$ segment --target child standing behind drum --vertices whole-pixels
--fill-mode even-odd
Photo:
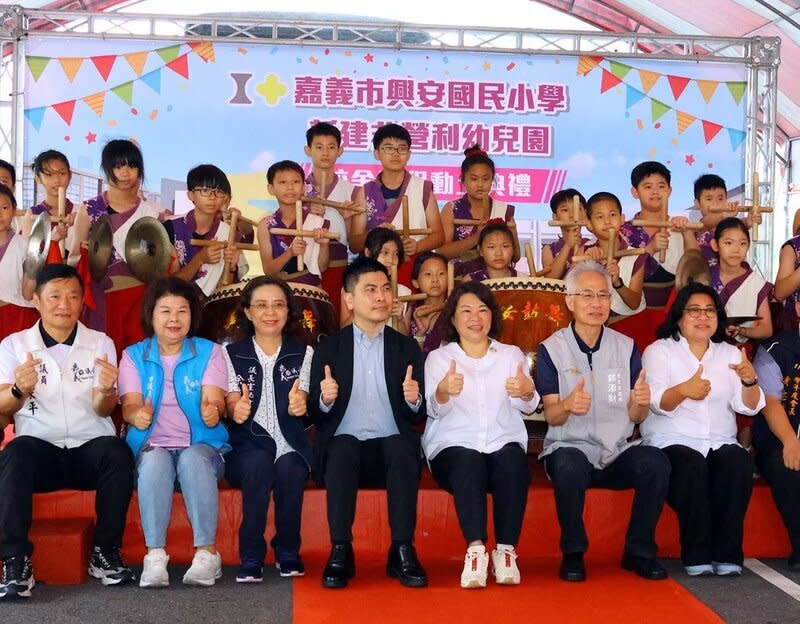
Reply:
[[[258,238],[263,269],[266,275],[278,276],[286,280],[320,286],[322,273],[327,269],[329,258],[329,249],[328,240],[324,235],[328,231],[327,227],[313,229],[314,238],[307,238],[270,233],[270,228],[303,229],[303,221],[297,222],[296,204],[303,195],[305,181],[302,167],[294,161],[284,160],[273,164],[267,171],[268,190],[278,201],[278,209],[271,215],[261,220],[258,226]],[[297,257],[302,255],[306,266],[302,272],[298,270]],[[308,211],[302,212],[304,218],[308,215]]]
[[[478,242],[478,247],[480,258],[477,269],[467,275],[464,280],[482,281],[486,279],[516,277],[518,273],[514,267],[515,234],[503,220],[490,220],[480,234]]]
[[[35,288],[35,280],[24,277],[23,267],[28,241],[16,232],[12,226],[16,206],[16,202],[12,189],[0,183],[0,340],[10,334],[28,328],[37,321],[38,314],[30,301]]]
[[[544,244],[542,248],[542,260],[543,270],[547,271],[544,277],[556,279],[561,279],[571,267],[573,252],[576,245],[582,246],[589,240],[582,237],[580,226],[561,226],[561,235],[555,242]],[[561,222],[574,220],[574,197],[579,197],[580,208],[578,216],[579,220],[585,220],[586,200],[580,192],[572,188],[568,188],[555,193],[550,200],[550,206],[554,219]]]
[[[212,164],[204,164],[191,169],[187,175],[187,195],[195,208],[184,215],[167,220],[164,224],[175,251],[175,257],[180,268],[174,275],[197,286],[207,298],[216,288],[223,276],[225,264],[236,270],[237,278],[241,279],[248,272],[248,264],[237,247],[225,245],[229,236],[230,226],[222,220],[222,213],[230,201],[231,191],[230,181],[222,170]],[[196,247],[191,244],[192,239],[215,241],[212,246]],[[237,238],[242,240],[242,235],[237,232]]]
[[[424,355],[439,347],[441,340],[441,328],[438,321],[448,295],[448,286],[447,259],[441,254],[434,252],[424,252],[416,258],[412,272],[413,284],[419,291],[428,297],[423,301],[411,303],[407,308],[404,317],[404,321],[411,337],[416,339]]]

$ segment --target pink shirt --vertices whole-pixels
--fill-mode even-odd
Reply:
[[[154,426],[148,439],[148,445],[171,448],[185,448],[191,445],[191,434],[189,422],[178,404],[174,389],[173,379],[174,369],[180,354],[161,356],[161,362],[164,372],[164,384],[161,403]],[[220,345],[215,345],[201,382],[202,386],[213,386],[227,391],[227,367]],[[118,381],[121,396],[130,393],[142,393],[141,382],[137,369],[127,352],[124,352],[121,360]]]

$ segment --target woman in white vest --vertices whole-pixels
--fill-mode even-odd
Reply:
[[[485,545],[487,538],[487,496],[492,493],[496,547],[491,553],[492,566],[496,582],[500,584],[519,584],[520,578],[515,547],[519,538],[528,495],[527,432],[521,414],[534,412],[539,401],[525,356],[518,347],[497,342],[502,323],[500,311],[489,288],[480,282],[469,281],[459,285],[449,297],[442,312],[444,345],[428,354],[425,367],[425,381],[428,416],[422,446],[436,481],[453,495],[460,525],[467,545],[461,588],[486,587],[489,558]]]
[[[141,587],[162,587],[168,585],[166,541],[175,485],[179,483],[192,529],[196,551],[191,566],[182,579],[184,584],[210,586],[221,576],[221,559],[215,548],[218,513],[217,483],[224,470],[222,454],[230,450],[227,430],[219,419],[225,412],[225,394],[227,390],[227,366],[220,346],[195,335],[200,323],[197,290],[177,277],[159,279],[150,286],[143,301],[142,320],[146,339],[125,349],[120,366],[120,389],[123,417],[128,424],[126,439],[135,456],[139,505],[147,552],[140,581]]]
[[[738,443],[736,437],[736,412],[754,416],[766,404],[755,371],[744,351],[725,342],[726,314],[714,290],[706,285],[692,282],[679,292],[665,322],[657,331],[658,340],[646,349],[643,360],[651,385],[650,415],[641,427],[645,444],[663,449],[672,464],[667,502],[677,511],[680,528],[682,561],[688,575],[741,575],[743,559],[743,523],[752,488],[753,459]]]

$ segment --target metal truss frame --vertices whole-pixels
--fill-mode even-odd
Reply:
[[[0,84],[10,89],[0,88],[0,112],[10,119],[10,130],[0,124],[0,155],[10,155],[13,163],[22,165],[25,38],[30,34],[46,37],[124,39],[167,41],[207,40],[217,42],[245,42],[249,44],[323,46],[352,46],[399,49],[439,49],[443,51],[474,51],[539,55],[599,55],[616,57],[702,61],[742,64],[748,67],[747,141],[745,161],[746,201],[751,201],[757,192],[762,205],[774,205],[777,99],[777,71],[780,60],[780,39],[776,37],[743,38],[622,33],[446,26],[376,21],[305,19],[299,17],[214,15],[189,16],[30,10],[16,5],[0,5]],[[754,260],[764,275],[770,276],[778,252],[766,241],[753,249]],[[773,217],[766,216],[766,231],[782,240],[787,232],[786,215],[777,209]],[[752,189],[753,172],[759,172],[759,189]]]

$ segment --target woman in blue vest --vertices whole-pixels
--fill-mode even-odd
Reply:
[[[227,428],[219,421],[225,410],[225,392],[227,388],[227,371],[221,346],[195,335],[200,322],[200,309],[195,289],[182,280],[172,277],[158,280],[149,287],[143,300],[142,323],[146,339],[125,349],[120,366],[119,385],[124,419],[128,425],[126,439],[136,458],[138,499],[147,552],[140,581],[141,587],[162,587],[169,584],[165,546],[175,484],[180,486],[192,530],[196,550],[191,566],[183,578],[184,584],[210,586],[221,576],[221,559],[215,548],[218,512],[217,482],[224,472],[223,454],[229,450]]]
[[[274,493],[276,534],[271,543],[281,576],[301,576],[305,572],[299,553],[301,513],[305,483],[308,477],[311,458],[311,447],[305,435],[306,421],[306,403],[313,350],[291,336],[298,326],[300,312],[287,283],[271,276],[262,276],[249,281],[242,294],[240,320],[249,335],[244,340],[227,346],[225,351],[229,374],[227,405],[231,452],[226,458],[226,477],[233,486],[242,489],[243,515],[239,531],[240,569],[235,581],[245,583],[261,582],[267,547],[264,537],[270,493]]]

